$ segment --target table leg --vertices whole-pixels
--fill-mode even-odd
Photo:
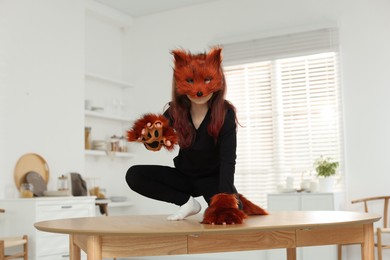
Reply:
[[[70,253],[70,260],[80,260],[81,258],[81,251],[80,247],[75,244],[74,241],[74,237],[73,235],[69,235]]]
[[[88,236],[87,243],[87,260],[101,260],[102,258],[102,243],[101,238],[102,237],[94,235],[96,236],[90,235],[92,236]]]
[[[342,246],[344,245],[337,245],[337,250],[338,258],[336,259],[341,260],[342,260]]]
[[[374,236],[373,223],[369,224],[365,224],[363,227],[364,233],[364,241],[361,246],[361,254],[362,260],[374,260]]]
[[[287,260],[296,260],[296,248],[287,248]]]
[[[3,240],[0,240],[0,260],[4,260],[5,259],[5,255],[4,242]]]

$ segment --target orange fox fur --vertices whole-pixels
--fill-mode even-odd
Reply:
[[[265,210],[249,201],[243,195],[239,194],[237,195],[241,201],[243,206],[242,210],[239,209],[238,204],[238,200],[235,194],[229,194],[221,193],[213,196],[211,200],[210,206],[205,210],[203,219],[202,224],[214,224],[218,225],[225,224],[242,224],[245,218],[249,215],[268,215],[269,213]]]
[[[194,97],[206,96],[221,89],[221,82],[223,82],[223,77],[221,69],[221,64],[222,60],[221,55],[222,48],[213,48],[206,55],[205,53],[193,55],[181,50],[176,50],[172,51],[175,61],[174,77],[176,86],[177,93],[180,95],[188,95]]]

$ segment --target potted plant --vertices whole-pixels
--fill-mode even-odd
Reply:
[[[321,157],[317,159],[314,164],[315,169],[319,178],[319,191],[322,192],[329,192],[333,191],[334,179],[335,178],[331,178],[336,174],[336,171],[339,165],[339,162],[335,161],[328,157],[326,158],[322,156],[319,156]]]

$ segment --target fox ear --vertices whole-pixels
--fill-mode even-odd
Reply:
[[[208,61],[217,65],[220,65],[222,61],[222,54],[221,56],[222,48],[215,48],[211,49],[207,55],[207,61]]]
[[[174,60],[175,66],[182,66],[187,65],[187,60],[188,56],[187,53],[182,50],[174,50],[170,53],[174,56]]]

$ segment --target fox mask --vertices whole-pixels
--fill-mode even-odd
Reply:
[[[194,54],[180,50],[171,51],[174,57],[174,83],[176,87],[176,93],[179,95],[188,95],[193,98],[198,98],[205,97],[222,89],[224,82],[221,65],[222,59],[221,54],[222,48],[212,48],[209,52],[210,53]]]

